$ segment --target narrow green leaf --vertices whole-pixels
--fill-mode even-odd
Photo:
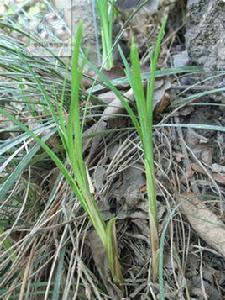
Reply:
[[[60,288],[62,284],[62,278],[64,270],[64,263],[66,250],[66,246],[64,246],[61,250],[60,252],[58,264],[55,275],[54,287],[53,289],[52,300],[57,300],[61,299],[60,292]]]
[[[24,171],[25,169],[29,164],[31,160],[38,151],[40,149],[40,145],[36,145],[32,147],[32,148],[23,158],[16,167],[11,173],[8,178],[4,181],[0,188],[0,201],[2,201],[6,198],[7,194],[11,188],[12,188],[16,181]],[[55,132],[55,130],[51,130],[50,133],[49,133],[43,137],[42,138],[43,141],[45,141],[49,139]],[[1,113],[1,108],[0,111]]]

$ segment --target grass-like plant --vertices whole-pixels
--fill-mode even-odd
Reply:
[[[101,29],[101,34],[103,53],[103,67],[107,70],[111,69],[113,66],[113,24],[115,16],[115,10],[114,6],[115,0],[96,0],[97,7],[97,11],[100,19]]]
[[[96,200],[90,189],[87,168],[83,158],[82,139],[82,133],[80,121],[81,117],[80,112],[80,85],[82,77],[84,64],[80,59],[80,54],[82,39],[82,25],[78,25],[72,59],[71,74],[71,99],[68,117],[64,115],[63,107],[66,83],[64,84],[61,101],[58,105],[53,105],[50,97],[44,87],[39,80],[28,63],[28,68],[30,72],[35,78],[39,89],[46,103],[55,122],[63,145],[66,152],[69,169],[66,165],[46,143],[35,132],[31,130],[23,123],[16,118],[4,108],[0,108],[0,113],[4,115],[16,124],[39,144],[53,161],[67,181],[89,218],[104,247],[113,281],[117,284],[121,284],[123,280],[121,269],[118,257],[118,250],[115,229],[115,218],[105,222],[97,205]]]
[[[157,213],[156,190],[155,181],[154,158],[153,131],[153,117],[154,95],[156,72],[158,60],[160,54],[161,42],[163,38],[167,18],[164,18],[157,39],[154,49],[151,54],[150,77],[147,83],[147,91],[145,91],[145,85],[143,81],[139,58],[138,47],[134,41],[132,42],[130,54],[131,62],[131,68],[129,65],[120,48],[119,49],[125,68],[128,81],[133,91],[138,115],[136,117],[136,112],[132,109],[128,101],[108,78],[92,64],[89,64],[92,69],[97,73],[99,78],[105,86],[112,90],[115,95],[121,101],[129,116],[140,138],[144,153],[144,165],[146,176],[146,181],[149,204],[150,236],[152,259],[152,278],[154,282],[157,278],[158,274],[159,256],[159,241]]]
[[[147,89],[145,92],[145,87],[142,78],[139,57],[138,47],[134,41],[132,43],[130,56],[131,62],[131,68],[123,55],[122,51],[120,51],[122,56],[129,82],[134,94],[135,103],[137,108],[138,118],[134,124],[140,137],[144,153],[144,165],[146,177],[146,182],[149,205],[150,234],[152,261],[152,279],[155,281],[158,275],[158,266],[159,244],[159,238],[157,226],[157,213],[156,190],[155,180],[154,159],[153,130],[153,118],[154,96],[155,81],[157,65],[160,52],[161,41],[164,35],[165,26],[166,22],[166,18],[164,18],[157,39],[154,50],[150,56],[151,60],[150,69],[150,78],[147,83]],[[128,113],[133,119],[133,113],[131,116],[129,110]]]

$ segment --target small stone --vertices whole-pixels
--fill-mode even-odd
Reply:
[[[173,61],[174,67],[181,67],[186,66],[189,60],[189,57],[187,51],[186,50],[179,53],[174,55],[173,57]]]

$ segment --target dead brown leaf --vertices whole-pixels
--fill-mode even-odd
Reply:
[[[147,190],[147,189],[146,185],[144,185],[140,187],[139,190],[141,193],[145,193]]]
[[[225,185],[225,173],[214,173],[212,174],[214,179],[215,179],[215,181],[221,184]]]
[[[191,168],[194,172],[199,173],[205,175],[206,175],[206,173],[204,169],[198,164],[196,163],[192,163],[191,166]]]
[[[154,101],[154,105],[155,113],[158,114],[162,114],[170,104],[171,102],[170,94],[167,92],[171,87],[171,81],[167,78],[161,78],[157,80],[156,79],[155,86]]]
[[[220,220],[218,216],[211,211],[208,207],[193,194],[186,194],[184,195],[179,195],[178,198],[179,203],[182,210],[192,227],[203,240],[210,246],[216,250],[225,257],[225,227],[224,223]]]
[[[116,79],[120,77],[124,77],[125,75],[124,69],[122,65],[115,65],[117,66],[113,66],[112,69],[108,70],[103,70],[103,74],[104,72],[110,80]]]

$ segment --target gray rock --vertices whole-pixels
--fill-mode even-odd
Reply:
[[[203,65],[206,71],[216,71],[221,70],[225,68],[225,0],[187,0],[187,25],[186,42],[188,53],[192,61],[200,65]]]
[[[182,51],[181,52],[174,55],[173,57],[173,61],[174,67],[182,67],[188,64],[189,60],[189,58],[188,54],[186,50]]]

